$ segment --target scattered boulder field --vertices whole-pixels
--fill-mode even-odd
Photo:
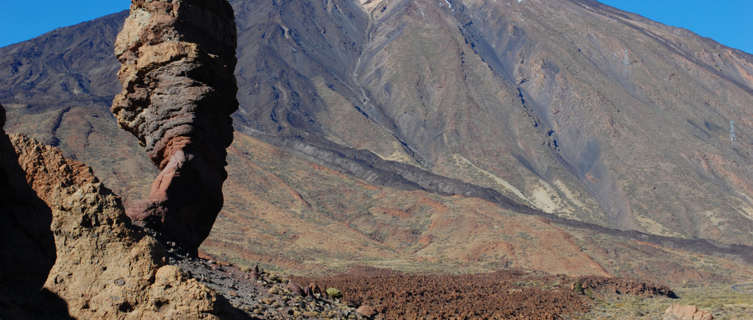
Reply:
[[[293,277],[292,280],[301,283],[310,283],[322,288],[334,288],[342,291],[344,302],[377,319],[562,319],[569,316],[575,319],[589,310],[595,294],[639,296],[645,298],[664,297],[673,297],[674,293],[666,286],[626,279],[597,277],[574,277],[522,271],[501,271],[490,273],[460,275],[442,274],[410,274],[390,270],[365,267],[356,267],[345,273],[321,278]]]

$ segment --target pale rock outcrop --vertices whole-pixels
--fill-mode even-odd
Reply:
[[[674,304],[665,310],[665,314],[664,312],[663,320],[713,320],[712,314],[707,311],[699,310],[696,306],[690,305],[684,305]]]
[[[231,114],[239,107],[236,98],[237,84],[234,76],[236,41],[236,30],[232,8],[226,0],[132,0],[130,14],[115,44],[115,53],[122,65],[118,75],[124,90],[114,98],[112,110],[120,126],[137,137],[154,163],[162,170],[152,185],[148,199],[127,205],[127,215],[134,221],[153,226],[194,252],[207,236],[223,204],[222,184],[226,178],[226,148],[232,143],[233,133]]]
[[[377,311],[372,307],[368,305],[360,305],[356,310],[357,313],[362,316],[370,319],[371,318],[375,315],[376,315]]]

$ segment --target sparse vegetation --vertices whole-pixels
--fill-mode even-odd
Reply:
[[[584,290],[581,282],[576,282],[573,287],[574,292],[575,292],[579,294],[584,294]]]
[[[753,294],[734,291],[724,284],[713,287],[708,286],[688,288],[681,288],[676,290],[678,298],[673,299],[665,297],[645,298],[625,295],[621,296],[595,296],[594,304],[591,311],[583,316],[584,319],[612,319],[616,320],[623,319],[655,319],[662,314],[667,308],[673,304],[695,305],[700,309],[711,312],[715,320],[724,319],[753,319]]]
[[[338,299],[343,297],[342,293],[339,289],[330,287],[331,288],[327,288],[326,291],[327,295],[331,298]]]

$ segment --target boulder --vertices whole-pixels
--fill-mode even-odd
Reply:
[[[303,296],[305,295],[304,290],[302,287],[297,284],[293,282],[289,282],[287,285],[287,288],[289,292],[296,296]]]
[[[674,304],[665,310],[665,314],[664,312],[663,320],[713,320],[712,314],[706,311],[700,310],[694,305],[684,305]]]
[[[122,66],[118,74],[123,90],[114,98],[111,110],[117,119],[119,126],[136,136],[153,162],[162,171],[153,183],[147,199],[126,204],[128,217],[139,224],[152,226],[194,253],[203,240],[207,237],[223,203],[222,185],[226,177],[226,148],[232,143],[233,133],[231,114],[239,108],[236,96],[237,88],[234,72],[236,61],[236,29],[232,7],[224,0],[132,0],[130,14],[116,40],[115,53]]]
[[[372,307],[368,305],[362,305],[356,309],[356,313],[357,313],[362,316],[368,318],[372,318],[377,313],[375,309]]]

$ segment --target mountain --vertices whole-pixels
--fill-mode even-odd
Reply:
[[[753,100],[753,57],[679,29],[671,28],[589,1],[363,1],[327,1],[320,3],[283,2],[265,7],[262,2],[248,1],[235,5],[244,31],[240,60],[255,63],[238,69],[242,110],[237,116],[239,130],[250,134],[254,130],[281,135],[305,134],[305,141],[325,141],[374,153],[383,159],[398,161],[439,175],[492,189],[520,203],[561,216],[615,228],[637,230],[669,236],[712,239],[728,243],[751,243],[753,227],[750,180],[749,126],[746,108]],[[735,141],[729,141],[730,121],[735,121]]]
[[[753,137],[749,106],[753,103],[753,57],[681,29],[668,27],[590,0],[302,1],[235,0],[234,5],[239,32],[237,76],[241,108],[234,116],[237,137],[230,149],[225,206],[202,250],[240,264],[258,262],[297,273],[321,273],[359,263],[411,271],[450,270],[468,272],[521,268],[577,275],[621,275],[673,281],[729,281],[750,277],[753,260],[753,180],[750,149]],[[119,89],[112,44],[126,14],[120,13],[49,33],[33,40],[0,49],[0,101],[8,110],[8,132],[26,133],[63,149],[66,155],[90,164],[103,182],[128,201],[142,197],[156,173],[134,138],[119,130],[107,108]]]

